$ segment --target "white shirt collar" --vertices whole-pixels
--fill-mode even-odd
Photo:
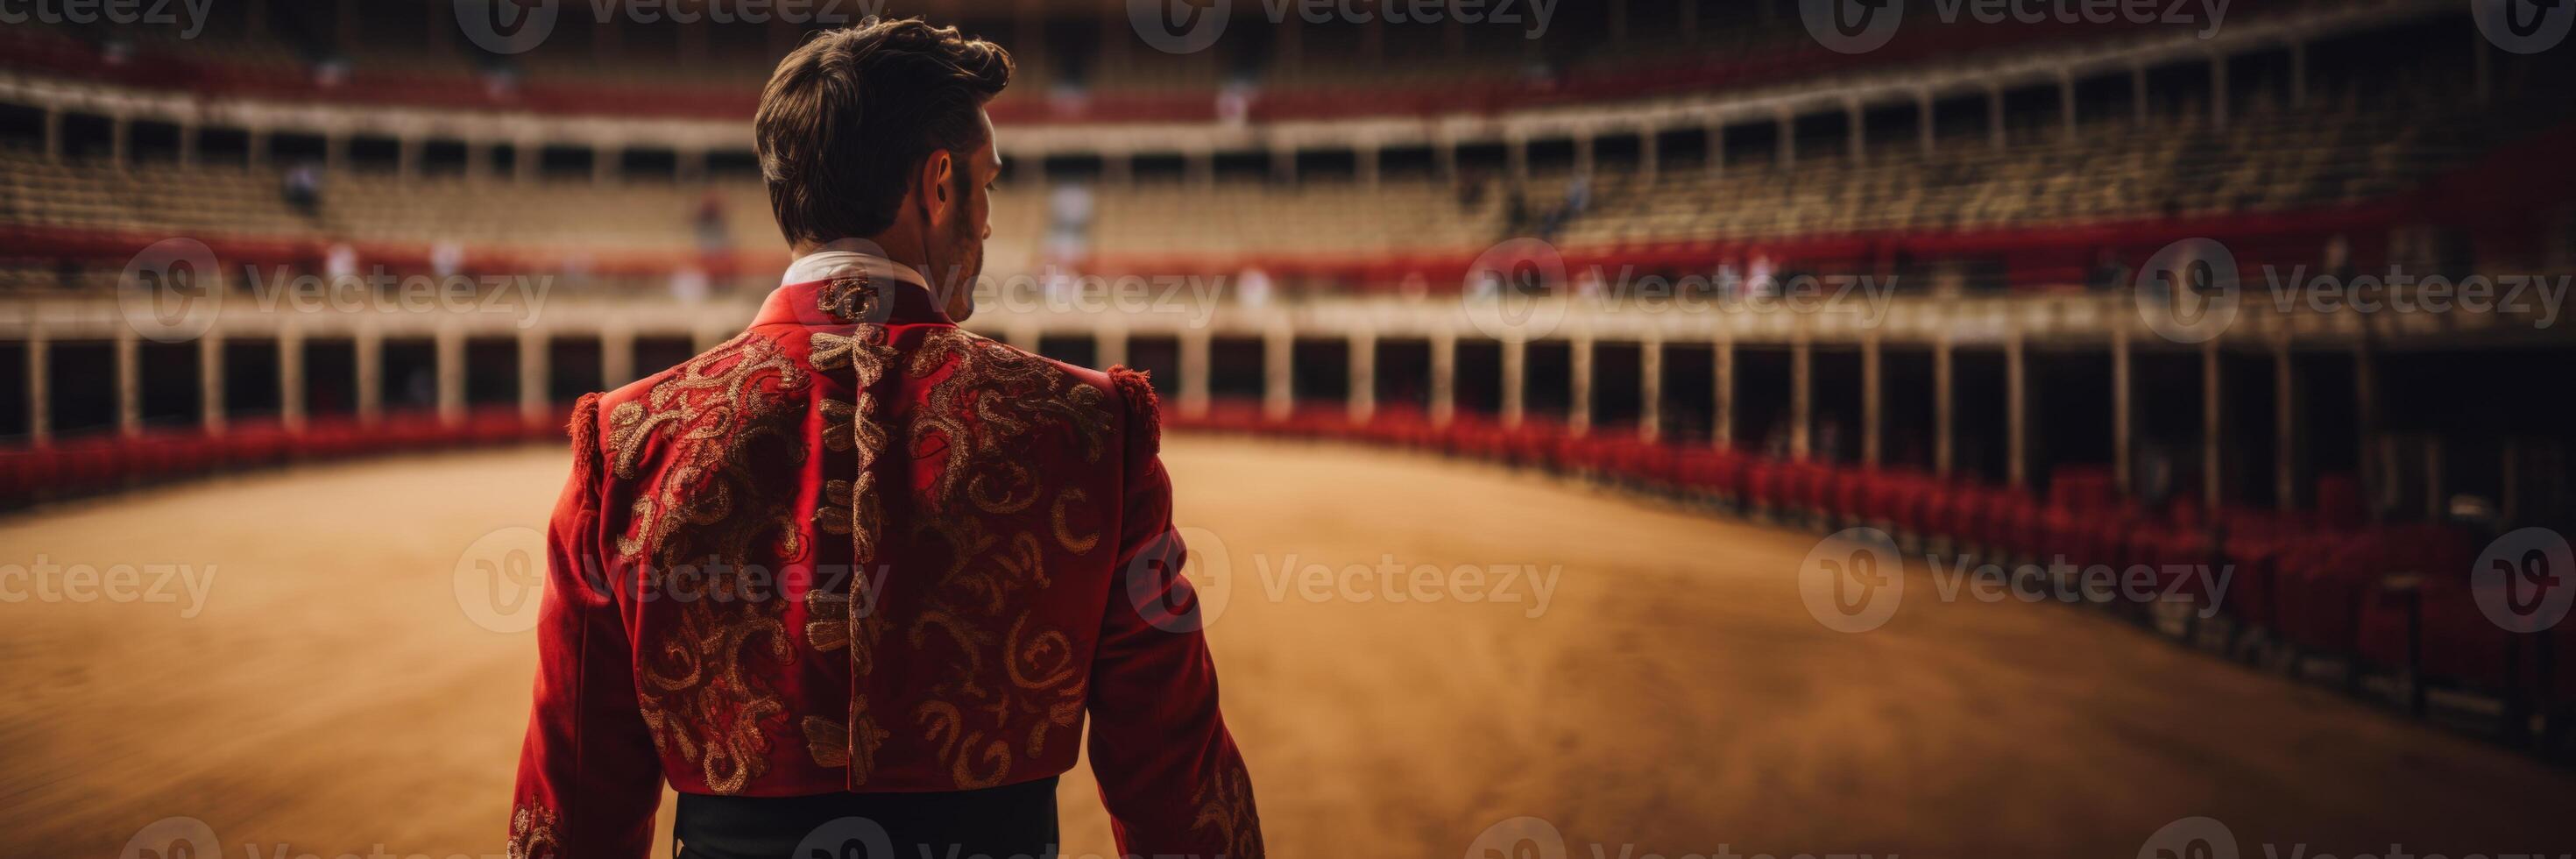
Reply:
[[[928,289],[927,278],[911,267],[898,264],[874,252],[877,246],[863,239],[841,239],[821,246],[794,261],[785,272],[781,285],[816,282],[829,279],[851,269],[856,269],[870,277],[904,281]]]

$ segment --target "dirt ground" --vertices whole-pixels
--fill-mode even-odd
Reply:
[[[2074,607],[1909,598],[1886,627],[1858,635],[1825,629],[1801,603],[1795,575],[1815,535],[1686,514],[1498,468],[1341,447],[1174,438],[1167,452],[1193,543],[1227,560],[1200,560],[1229,722],[1248,756],[1272,853],[1287,857],[1480,857],[1506,833],[1541,832],[1539,856],[1826,855],[2129,857],[2182,818],[2214,818],[2246,858],[2268,854],[2576,852],[2576,775],[2189,651]],[[35,571],[0,579],[0,674],[15,693],[0,699],[0,856],[105,856],[164,817],[201,821],[228,857],[498,854],[533,667],[532,636],[461,608],[481,537],[541,524],[567,466],[556,449],[417,457],[227,478],[0,519],[0,577],[17,565],[146,565],[133,601],[42,596]],[[1109,853],[1108,828],[1085,768],[1076,768],[1061,789],[1068,854]],[[194,567],[205,593],[153,586],[159,564]]]

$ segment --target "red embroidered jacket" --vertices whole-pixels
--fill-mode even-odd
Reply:
[[[1247,773],[1219,713],[1216,680],[1170,519],[1170,485],[1157,457],[1156,400],[1142,373],[1115,367],[1106,374],[1045,359],[958,329],[911,283],[849,275],[779,288],[745,333],[677,367],[578,403],[571,422],[575,466],[550,524],[548,585],[538,630],[541,662],[511,817],[511,856],[645,856],[662,781],[683,792],[765,796],[976,789],[1058,775],[1075,764],[1085,710],[1092,714],[1091,759],[1123,853],[1258,857],[1264,852]]]

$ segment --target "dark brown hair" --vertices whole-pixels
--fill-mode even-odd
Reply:
[[[935,151],[946,150],[961,156],[985,143],[978,109],[1007,86],[1015,65],[1006,50],[990,42],[965,36],[956,27],[934,27],[918,19],[870,20],[850,28],[820,32],[782,61],[766,86],[755,121],[757,151],[778,224],[791,246],[878,234],[892,224],[913,172]]]

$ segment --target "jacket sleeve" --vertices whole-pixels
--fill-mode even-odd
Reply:
[[[1220,714],[1216,674],[1205,639],[1195,591],[1181,571],[1187,549],[1171,523],[1171,485],[1158,457],[1159,427],[1154,395],[1143,373],[1120,367],[1109,372],[1128,413],[1127,473],[1117,569],[1092,670],[1089,754],[1122,855],[1184,855],[1255,859],[1265,852],[1247,770]]]
[[[605,573],[607,560],[601,553],[597,430],[598,394],[579,400],[572,416],[573,473],[556,506],[547,532],[546,575],[536,632],[539,657],[532,712],[521,755],[510,823],[509,856],[518,859],[558,857],[644,857],[649,851],[662,782],[659,759],[638,709],[627,635]]]

